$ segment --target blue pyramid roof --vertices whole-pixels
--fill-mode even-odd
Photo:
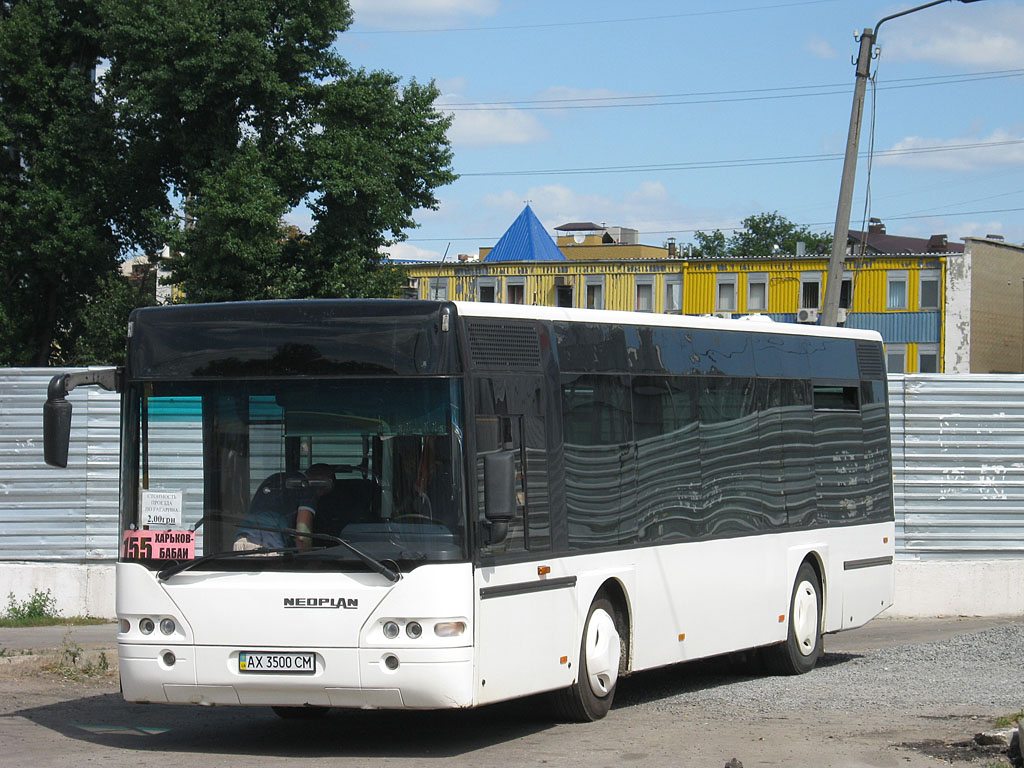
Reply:
[[[484,261],[488,262],[553,261],[567,260],[552,240],[528,204],[506,231],[491,251],[485,256]]]

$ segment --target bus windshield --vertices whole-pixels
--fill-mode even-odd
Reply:
[[[365,561],[352,551],[408,569],[424,563],[466,559],[462,473],[461,382],[453,378],[380,377],[357,379],[206,380],[145,382],[131,385],[126,397],[121,558],[156,568],[204,557],[203,568],[241,570],[366,569]]]

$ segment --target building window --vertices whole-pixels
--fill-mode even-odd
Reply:
[[[434,278],[429,280],[428,287],[428,299],[438,301],[447,301],[448,297],[448,278]]]
[[[492,303],[498,301],[498,297],[497,282],[496,278],[479,278],[477,286],[477,301]]]
[[[639,312],[654,312],[653,277],[637,277],[635,288],[635,310]]]
[[[939,309],[939,288],[941,275],[940,270],[921,270],[919,279],[920,295],[920,309],[924,310],[929,309]]]
[[[886,349],[887,371],[891,374],[901,374],[906,372],[906,344],[887,344]]]
[[[918,344],[918,372],[923,373],[938,373],[938,344]]]
[[[730,312],[736,311],[736,273],[729,274],[720,274],[716,276],[716,300],[715,311]]]
[[[821,301],[821,272],[809,272],[801,274],[800,305],[800,309],[820,309]]]
[[[839,306],[840,308],[849,310],[852,306],[853,280],[851,276],[844,276],[841,283],[840,291]]]
[[[664,312],[669,313],[682,313],[682,291],[683,285],[682,276],[666,276],[664,279],[665,289]]]
[[[556,306],[563,308],[573,308],[573,289],[572,285],[556,285]]]
[[[525,281],[521,279],[516,280],[508,279],[506,289],[506,301],[510,304],[517,304],[521,305],[525,303]]]
[[[768,306],[768,278],[766,274],[762,273],[748,275],[747,312],[762,312],[767,310]]]
[[[585,288],[586,308],[591,309],[604,309],[604,276],[589,276],[585,278]]]
[[[907,299],[907,293],[908,273],[905,271],[889,271],[887,277],[887,310],[903,310],[908,308]]]

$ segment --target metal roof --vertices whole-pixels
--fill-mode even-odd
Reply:
[[[561,261],[567,259],[552,240],[528,204],[482,261],[487,262]]]

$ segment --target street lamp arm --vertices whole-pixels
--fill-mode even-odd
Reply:
[[[881,19],[875,26],[875,33],[877,38],[878,28],[886,21],[907,15],[927,8],[947,2],[952,2],[952,0],[931,0],[933,1],[921,5],[892,14]],[[971,2],[976,0],[961,0],[961,2]]]

